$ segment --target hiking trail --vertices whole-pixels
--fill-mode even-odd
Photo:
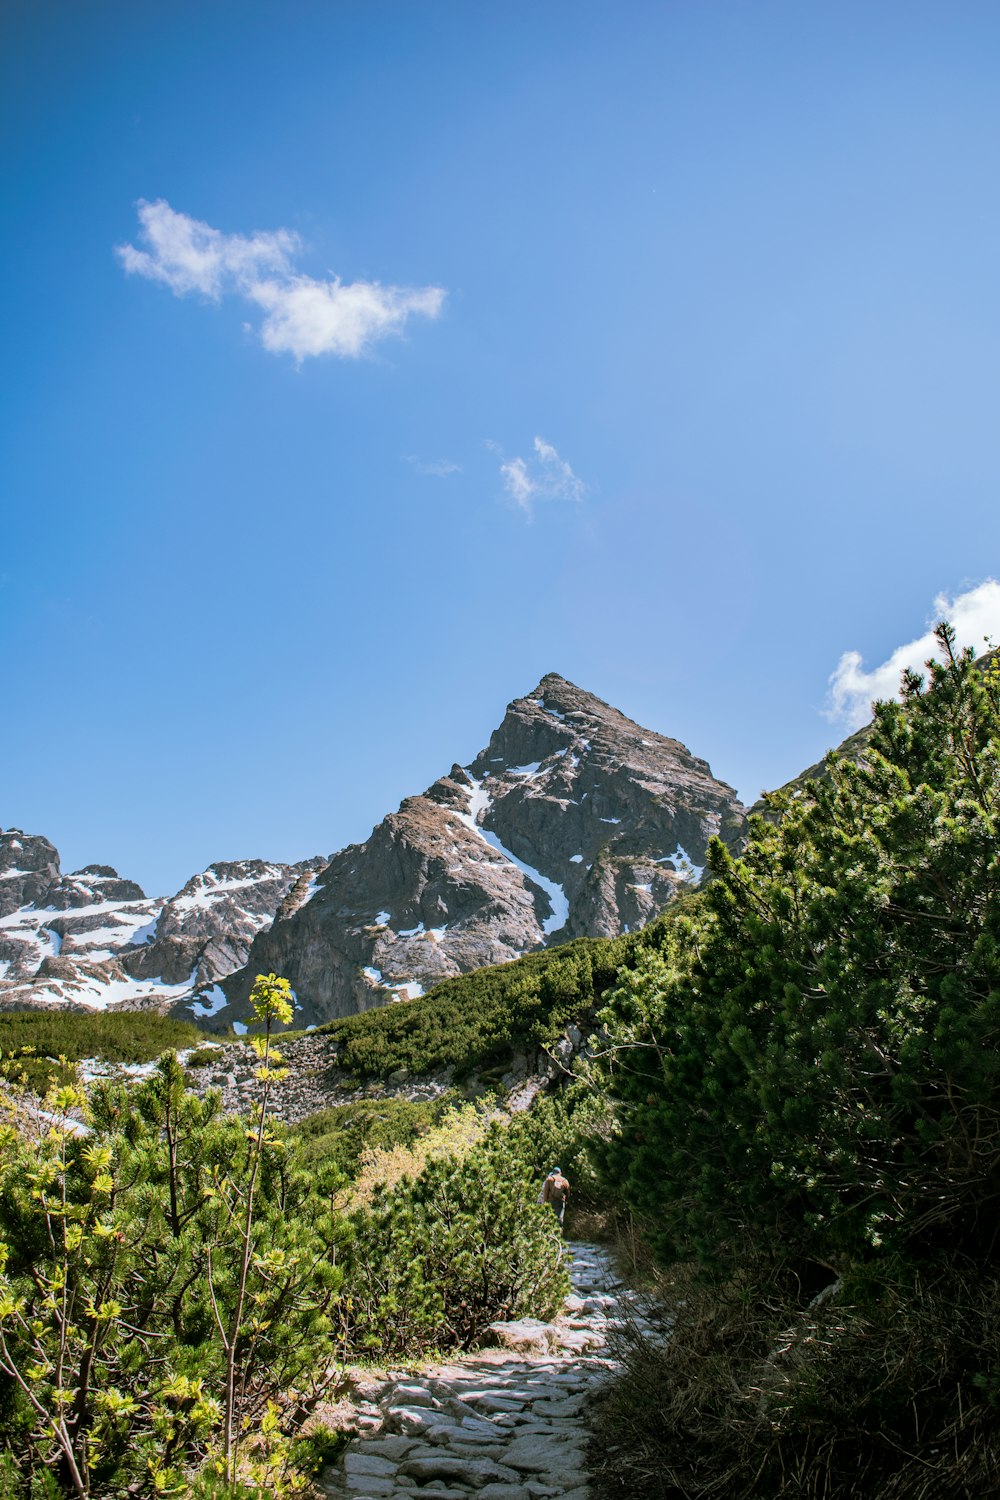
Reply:
[[[589,1243],[570,1241],[572,1291],[560,1316],[551,1324],[529,1319],[498,1326],[512,1347],[477,1351],[422,1370],[420,1378],[390,1377],[369,1393],[372,1398],[355,1406],[355,1422],[360,1430],[337,1462],[323,1473],[319,1486],[331,1500],[406,1500],[460,1500],[473,1494],[481,1500],[589,1500],[587,1407],[596,1392],[618,1366],[606,1349],[606,1336],[636,1296],[622,1284],[605,1249]],[[631,1308],[628,1316],[642,1326],[645,1320]]]

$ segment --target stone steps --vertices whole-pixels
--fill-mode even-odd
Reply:
[[[331,1500],[455,1500],[475,1494],[481,1500],[589,1500],[586,1411],[594,1393],[616,1367],[605,1346],[605,1330],[620,1316],[631,1297],[618,1278],[605,1251],[592,1244],[570,1243],[572,1292],[561,1317],[549,1325],[526,1320],[494,1327],[508,1347],[460,1357],[426,1371],[420,1378],[392,1379],[358,1421],[367,1431],[353,1440],[337,1465],[325,1470],[320,1487]]]

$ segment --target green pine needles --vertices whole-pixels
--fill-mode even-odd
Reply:
[[[331,1360],[329,1308],[340,1284],[331,1258],[332,1227],[328,1210],[267,1128],[219,1116],[217,1099],[202,1101],[184,1093],[182,1071],[169,1054],[152,1080],[131,1091],[99,1085],[90,1101],[90,1133],[78,1135],[70,1112],[82,1110],[83,1095],[65,1088],[48,1099],[54,1123],[41,1141],[33,1145],[13,1126],[4,1128],[0,1169],[0,1395],[4,1434],[26,1477],[51,1465],[60,1492],[81,1497],[114,1493],[124,1474],[148,1494],[184,1494],[191,1469],[215,1463],[230,1481],[235,1478],[240,1442],[260,1428],[274,1399],[292,1387],[309,1392],[324,1383]]]
[[[72,1084],[50,1089],[42,1121],[23,1086],[8,1083],[0,1107],[0,1493],[22,1500],[124,1496],[281,1497],[302,1488],[319,1439],[296,1437],[306,1415],[339,1378],[345,1357],[468,1345],[494,1318],[553,1312],[565,1288],[564,1248],[548,1214],[538,1207],[524,1154],[494,1128],[472,1161],[444,1154],[349,1216],[333,1205],[346,1180],[340,1164],[360,1170],[358,1140],[317,1156],[324,1135],[276,1127],[267,1106],[286,1076],[272,1033],[291,1019],[293,997],[286,979],[259,975],[251,999],[258,1023],[258,1099],[251,1119],[222,1116],[217,1093],[201,1099],[185,1091],[183,1071],[172,1052],[162,1058],[152,1079],[132,1086],[97,1083],[88,1097]],[[430,1123],[416,1106],[381,1123],[362,1117],[364,1135],[410,1136]]]
[[[1000,811],[1000,713],[996,675],[952,654],[950,631],[941,630],[945,664],[932,666],[930,688],[909,676],[902,702],[879,705],[868,752],[861,763],[834,763],[829,777],[783,807],[776,825],[759,819],[742,860],[715,844],[710,860],[715,879],[694,914],[665,928],[662,942],[623,977],[607,1015],[612,1032],[605,1070],[624,1106],[627,1128],[608,1154],[608,1165],[638,1208],[657,1216],[663,1241],[708,1255],[729,1242],[735,1228],[761,1226],[837,1269],[886,1246],[900,1251],[960,1244],[974,1255],[995,1254],[996,1151],[1000,1148],[1000,901],[997,822]]]
[[[662,1415],[663,1461],[689,1494],[969,1496],[1000,1456],[992,1432],[1000,1354],[994,1315],[1000,1292],[1000,673],[956,652],[946,625],[927,681],[907,673],[901,702],[878,705],[868,747],[859,763],[837,762],[802,794],[772,801],[777,821],[758,820],[741,860],[716,843],[710,855],[713,878],[696,910],[673,924],[620,982],[605,1015],[604,1080],[619,1102],[619,1132],[597,1146],[606,1178],[645,1219],[664,1264],[693,1261],[716,1268],[714,1312],[690,1294],[656,1384],[690,1392],[686,1417]],[[696,1445],[676,1427],[698,1409],[725,1413],[693,1476]],[[710,1325],[713,1359],[683,1362]]]
[[[350,1238],[344,1254],[351,1301],[344,1309],[345,1335],[351,1346],[403,1357],[430,1348],[471,1348],[482,1338],[491,1322],[530,1316],[544,1319],[555,1314],[569,1289],[566,1247],[552,1214],[538,1209],[538,1179],[508,1130],[497,1124],[469,1154],[430,1160],[418,1177],[388,1191],[377,1190],[372,1201],[350,1215]]]
[[[318,1030],[339,1041],[338,1064],[360,1078],[384,1078],[401,1067],[416,1075],[451,1068],[458,1083],[475,1074],[488,1083],[497,1083],[519,1052],[535,1052],[557,1041],[568,1023],[588,1018],[614,984],[618,971],[655,938],[653,927],[613,939],[578,939],[561,947],[532,953],[504,965],[491,966],[443,981],[425,996],[402,1005],[389,1005],[329,1023]]]

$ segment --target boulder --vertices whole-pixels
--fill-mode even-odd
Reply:
[[[492,1341],[498,1346],[529,1354],[546,1354],[556,1345],[558,1337],[557,1329],[551,1324],[530,1318],[523,1318],[518,1320],[490,1323],[488,1333],[493,1336]]]

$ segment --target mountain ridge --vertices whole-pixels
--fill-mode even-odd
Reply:
[[[0,840],[0,1006],[155,1007],[220,1027],[244,1018],[248,990],[257,971],[290,972],[303,1025],[413,997],[441,980],[579,936],[610,936],[641,927],[697,879],[709,838],[717,831],[735,848],[744,816],[737,795],[679,741],[645,728],[557,673],[547,673],[530,693],[513,700],[484,748],[387,814],[361,844],[289,865],[260,860],[218,861],[167,900],[147,898],[141,888],[105,865],[62,876],[56,849],[46,839],[9,830]]]

